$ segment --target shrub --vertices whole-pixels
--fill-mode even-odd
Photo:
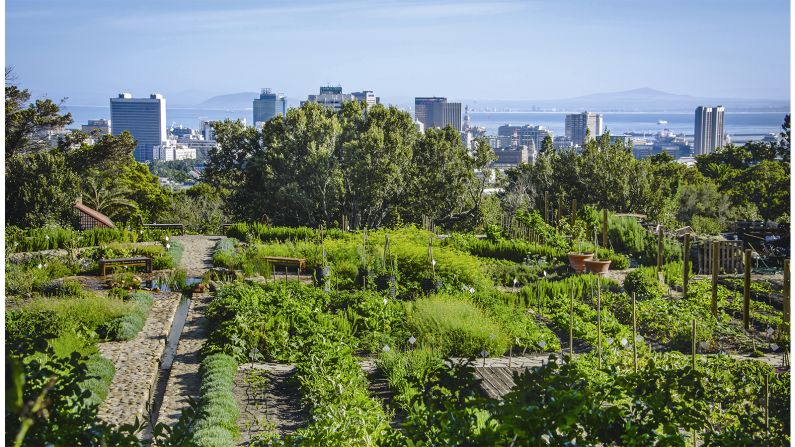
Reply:
[[[510,343],[507,335],[503,329],[474,304],[463,297],[452,295],[436,295],[428,298],[424,298],[408,304],[406,326],[416,338],[420,346],[427,346],[436,350],[443,356],[455,356],[478,357],[484,349],[494,356],[499,356],[507,351]]]
[[[193,441],[196,445],[204,447],[233,446],[238,433],[237,420],[239,416],[239,410],[233,392],[234,382],[238,364],[234,358],[226,354],[218,353],[205,357],[201,365],[202,382],[200,390],[201,395],[199,417],[195,424],[195,432],[193,432]]]
[[[628,273],[625,278],[623,285],[628,294],[635,293],[638,299],[656,299],[662,296],[663,292],[662,284],[658,280],[656,267],[642,267]]]

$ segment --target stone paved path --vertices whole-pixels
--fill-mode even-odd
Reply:
[[[117,425],[134,422],[135,418],[143,416],[157,374],[159,362],[165,347],[165,342],[180,298],[179,294],[166,294],[161,298],[155,299],[143,329],[134,339],[127,341],[100,343],[99,348],[102,355],[114,363],[116,372],[109,388],[109,393],[99,409],[98,419]]]
[[[207,338],[206,328],[205,309],[211,299],[210,295],[193,294],[185,323],[168,378],[157,422],[162,422],[173,426],[178,420],[182,409],[187,407],[189,397],[198,400],[201,377],[199,372],[200,362],[200,351]]]

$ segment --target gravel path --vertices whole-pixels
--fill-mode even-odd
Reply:
[[[180,262],[180,267],[187,271],[188,276],[201,276],[208,270],[212,268],[212,255],[215,244],[224,237],[217,236],[187,235],[189,236],[174,236],[172,240],[180,242],[183,246],[183,253]]]
[[[168,294],[165,298],[155,299],[144,327],[134,339],[127,341],[100,343],[99,348],[102,355],[114,363],[116,372],[110,385],[108,395],[99,408],[98,419],[117,425],[133,422],[137,416],[142,417],[150,397],[151,390],[157,376],[158,368],[165,346],[165,341],[180,298],[180,294]]]

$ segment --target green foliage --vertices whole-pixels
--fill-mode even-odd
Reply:
[[[313,241],[319,239],[319,233],[317,229],[306,227],[275,227],[255,222],[253,223],[235,223],[228,228],[226,233],[227,237],[249,242],[257,241],[262,242]],[[343,234],[341,230],[335,229],[328,229],[323,231],[324,237],[335,238],[341,238]]]
[[[100,333],[105,334],[106,337],[116,340],[131,340],[141,331],[146,321],[153,302],[152,296],[148,293],[144,292],[136,292],[131,294],[126,302],[127,306],[127,310],[125,314],[106,323],[99,330]]]
[[[67,229],[55,226],[50,226],[38,228],[21,229],[17,227],[7,226],[6,231],[7,246],[15,253],[55,249],[64,249],[90,247],[108,245],[112,243],[130,243],[162,240],[163,236],[170,235],[170,232],[161,230],[146,230],[134,231],[116,228],[98,228],[82,231]]]

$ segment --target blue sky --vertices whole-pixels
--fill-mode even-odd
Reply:
[[[551,99],[645,87],[702,97],[789,98],[789,0],[649,0],[433,1],[162,1],[6,0],[6,65],[14,65],[19,83],[41,96],[69,97],[72,104],[107,104],[107,98],[123,90],[142,95],[154,91],[162,92],[174,103],[192,103],[216,94],[253,91],[269,86],[294,98],[305,97],[323,83],[341,84],[346,91],[369,89],[386,98],[433,95],[482,99]]]

